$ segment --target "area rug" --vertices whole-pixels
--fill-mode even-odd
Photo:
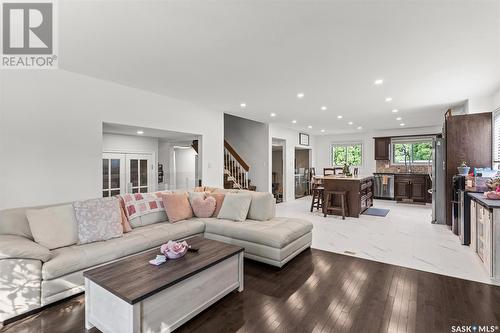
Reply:
[[[364,215],[368,215],[375,216],[384,217],[388,214],[390,210],[388,209],[379,208],[375,208],[371,207],[372,208],[368,208],[365,212],[361,213]]]

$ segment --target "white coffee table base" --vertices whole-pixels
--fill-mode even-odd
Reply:
[[[86,329],[90,329],[95,326],[104,333],[171,332],[226,295],[234,290],[243,291],[243,253],[241,252],[231,257],[137,303],[131,304],[118,297],[85,277],[85,321]]]

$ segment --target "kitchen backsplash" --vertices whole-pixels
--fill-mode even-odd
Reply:
[[[404,165],[391,165],[389,160],[377,160],[376,163],[376,172],[383,173],[385,172],[390,173],[405,173],[406,169]],[[426,163],[425,165],[411,165],[411,169],[410,167],[412,173],[429,173],[429,167]]]

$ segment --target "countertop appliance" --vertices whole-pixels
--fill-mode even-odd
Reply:
[[[432,145],[432,153],[430,162],[431,164],[431,171],[430,176],[432,184],[431,195],[432,193],[432,223],[439,224],[446,224],[446,198],[445,177],[446,167],[445,158],[446,154],[445,149],[446,149],[445,140],[441,138],[434,138]]]
[[[390,199],[394,199],[394,174],[380,174],[374,173],[374,198]]]

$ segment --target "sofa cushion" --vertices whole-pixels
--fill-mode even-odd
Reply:
[[[47,248],[25,237],[14,235],[0,235],[0,259],[30,259],[39,260],[45,262],[49,260],[51,256],[51,251]]]
[[[222,219],[227,219],[240,222],[246,220],[251,201],[251,195],[247,193],[226,193],[225,197],[218,215],[217,218]]]
[[[271,193],[267,192],[251,192],[252,199],[248,213],[247,219],[263,221],[269,220],[275,217],[275,198]]]
[[[197,219],[191,219],[174,224],[166,223],[159,223],[134,229],[130,232],[125,234],[121,237],[112,239],[105,241],[67,247],[61,248],[51,251],[52,258],[42,266],[42,279],[47,280],[53,279],[79,270],[85,269],[133,254],[159,246],[171,239],[180,239],[204,232],[204,223]]]
[[[27,209],[26,214],[34,240],[38,243],[49,249],[54,249],[60,247],[69,246],[77,243],[78,239],[77,224],[73,207],[71,204],[49,207],[41,209]]]
[[[312,230],[312,223],[306,220],[295,218],[276,217],[267,221],[261,221],[247,220],[241,223],[235,223],[229,220],[216,219],[212,218],[202,219],[206,225],[205,232],[242,240],[265,245],[277,248],[282,248]]]

